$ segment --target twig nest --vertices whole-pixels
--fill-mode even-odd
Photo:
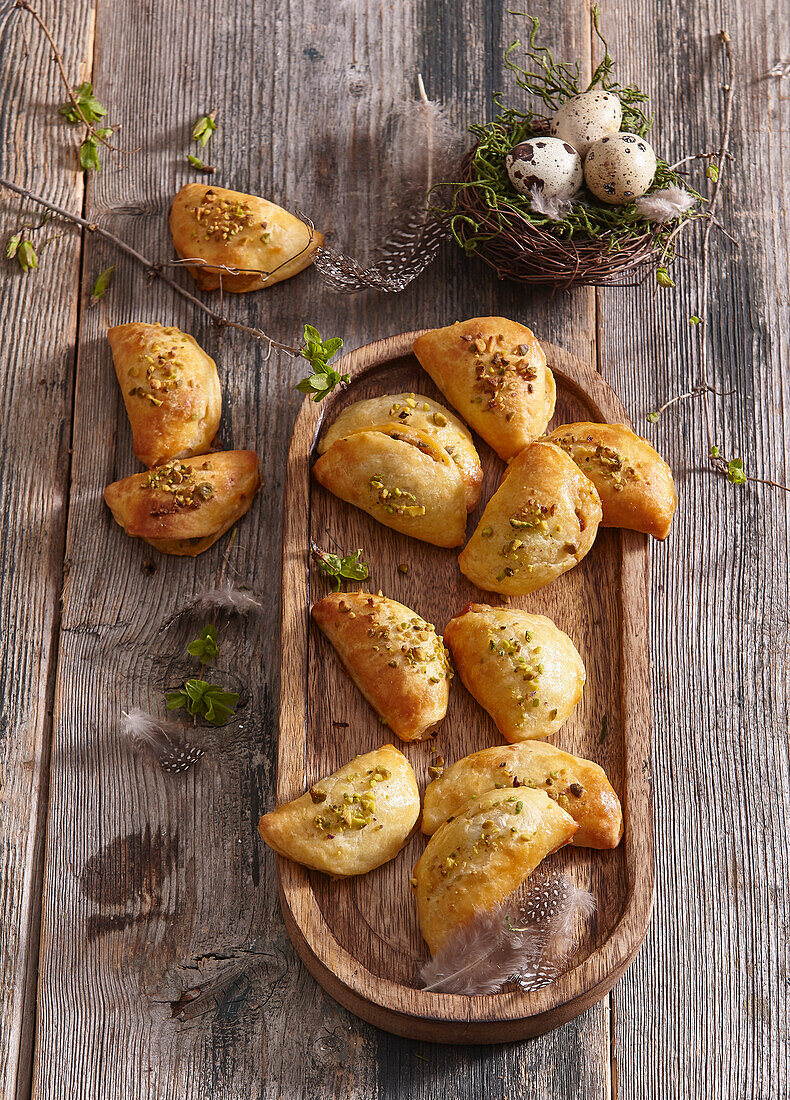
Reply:
[[[582,162],[577,150],[569,143],[553,137],[537,137],[513,146],[506,156],[506,167],[511,183],[520,194],[528,196],[533,189],[539,189],[545,197],[569,196],[575,193],[581,185],[583,176]]]
[[[584,180],[590,191],[603,202],[613,205],[623,205],[646,193],[653,181],[657,166],[656,154],[651,146],[642,138],[635,134],[622,133],[602,138],[591,146],[584,161]]]
[[[622,123],[622,106],[618,95],[598,89],[574,95],[564,102],[553,115],[550,125],[550,133],[574,147],[582,159],[593,144],[605,137],[618,133]]]

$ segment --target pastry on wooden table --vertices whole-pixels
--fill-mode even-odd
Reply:
[[[443,448],[426,432],[405,426],[385,425],[376,430],[355,431],[335,441],[313,465],[313,475],[319,483],[341,499],[361,509],[386,526],[420,540],[444,547],[456,547],[464,541],[467,513],[466,486],[460,469]]]
[[[607,850],[617,846],[622,836],[623,822],[620,802],[603,769],[591,761],[571,755],[543,742],[530,741],[512,745],[491,747],[465,757],[444,770],[441,776],[427,786],[424,797],[422,831],[430,836],[446,821],[466,808],[472,800],[481,800],[491,790],[521,791],[524,787],[543,791],[574,819],[578,827],[570,842],[575,845]]]
[[[420,797],[413,769],[401,752],[389,743],[374,751],[356,757],[331,775],[314,784],[304,795],[264,815],[259,822],[259,832],[265,843],[284,857],[337,878],[364,874],[394,858],[410,836],[420,813]]]
[[[115,369],[131,426],[135,456],[146,466],[153,467],[175,458],[184,458],[207,453],[216,434],[221,416],[221,394],[216,365],[191,336],[174,327],[138,322],[110,327],[107,334],[112,350]]]
[[[444,637],[464,686],[491,716],[502,735],[510,742],[552,736],[565,722],[581,698],[586,676],[583,662],[571,639],[547,617],[511,608],[471,604],[445,626]]]
[[[517,456],[506,470],[500,486],[487,504],[477,528],[459,557],[459,568],[479,588],[508,595],[524,595],[541,588],[580,562],[593,544],[602,515],[600,498],[594,485],[565,452],[552,443],[539,441],[532,444]]]
[[[433,835],[415,868],[413,880],[422,934],[432,954],[436,953],[455,932],[473,921],[480,912],[487,912],[497,907],[524,882],[546,856],[571,840],[578,827],[572,817],[541,790],[527,788],[494,790],[469,804],[451,820],[441,825]]]
[[[299,273],[312,263],[316,250],[323,245],[323,234],[313,230],[287,211],[263,198],[215,186],[193,183],[183,187],[175,196],[170,213],[169,224],[176,252],[183,259],[195,258],[204,262],[188,268],[202,290],[215,290],[221,285],[228,292],[242,293],[268,287]],[[233,275],[213,265],[248,270]]]
[[[447,652],[434,627],[406,606],[386,597],[365,592],[330,594],[312,607],[312,617],[333,646],[351,678],[384,723],[404,741],[420,740],[430,735],[445,717],[452,674]]]
[[[145,473],[136,474],[106,486],[104,497],[116,521],[130,536],[138,537],[164,553],[182,556],[195,556],[207,549],[247,512],[260,485],[257,455],[252,451],[227,451],[169,462]]]
[[[556,393],[555,382],[542,348],[530,330],[514,321],[498,317],[482,317],[459,322],[447,327],[430,331],[417,338],[413,346],[414,354],[438,387],[469,424],[504,460],[509,461],[544,432],[554,412]]]
[[[465,485],[467,511],[472,511],[479,501],[482,479],[482,467],[470,433],[462,421],[440,403],[422,395],[404,392],[384,395],[360,401],[346,407],[327,430],[319,443],[319,453],[323,454],[337,440],[358,430],[385,427],[389,428],[394,424],[416,429],[432,437],[447,453],[460,469]]]
[[[601,498],[603,513],[601,526],[626,528],[645,533],[662,540],[667,537],[677,504],[677,495],[671,469],[646,439],[638,436],[624,425],[582,422],[563,425],[546,437],[566,452],[595,485]]]

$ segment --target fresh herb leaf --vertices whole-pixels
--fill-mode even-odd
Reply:
[[[647,420],[652,423],[654,423],[658,421],[660,414],[658,411],[653,411],[647,414]]]
[[[304,345],[300,351],[301,356],[309,362],[313,369],[313,374],[304,378],[297,383],[295,388],[299,391],[312,396],[315,402],[321,401],[338,385],[346,385],[350,380],[349,374],[341,374],[328,366],[329,362],[342,347],[343,343],[341,338],[331,338],[325,341],[313,326],[306,324],[304,330]]]
[[[663,266],[659,266],[656,270],[656,280],[659,286],[663,288],[671,288],[675,287],[675,283],[669,273],[668,269]]]
[[[689,318],[689,323],[695,326],[701,324],[701,318],[696,315],[691,315]]]
[[[206,115],[200,116],[194,124],[191,133],[192,139],[199,143],[203,147],[205,147],[213,134],[217,130],[216,117],[216,111],[213,111]]]
[[[707,178],[714,182],[717,182],[719,178],[719,174],[720,170],[718,166],[714,164],[710,164],[706,170],[706,174]]]
[[[15,256],[20,267],[24,272],[28,273],[33,269],[39,269],[38,256],[31,242],[26,239],[22,239],[19,243],[16,249]]]
[[[743,460],[739,458],[735,458],[727,462],[727,480],[731,483],[737,485],[741,485],[745,483],[747,479],[743,466]]]
[[[238,693],[224,691],[217,686],[198,679],[190,679],[185,681],[183,688],[166,694],[166,710],[186,709],[191,716],[202,718],[216,726],[224,725],[234,717],[239,697]]]
[[[217,631],[215,626],[208,624],[202,629],[200,637],[194,640],[188,645],[187,650],[189,654],[198,658],[200,662],[204,664],[209,662],[218,656],[219,650],[217,639]]]
[[[340,591],[341,585],[341,578],[356,581],[362,581],[369,578],[369,567],[367,562],[361,560],[362,548],[358,549],[346,556],[338,555],[322,550],[314,542],[311,546],[311,553],[313,558],[317,563],[322,575],[329,578],[334,591]]]
[[[115,265],[111,265],[100,273],[95,282],[93,287],[89,304],[92,306],[105,297],[106,293],[113,281],[116,269]]]
[[[79,111],[70,99],[59,108],[59,112],[69,123],[76,124],[86,123],[92,125],[101,118],[107,116],[107,111],[94,95],[92,85],[89,81],[79,85],[74,91],[74,96],[79,106]]]
[[[187,154],[186,159],[195,169],[206,174],[211,174],[215,172],[215,168],[213,166],[206,164],[199,158],[191,154]]]
[[[80,167],[85,171],[100,171],[100,166],[98,151],[98,146],[96,137],[89,135],[84,138],[79,147],[79,159]]]

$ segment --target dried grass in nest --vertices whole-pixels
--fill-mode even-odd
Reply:
[[[576,286],[610,285],[627,274],[643,268],[653,268],[658,265],[667,236],[666,226],[657,226],[624,239],[621,233],[615,243],[607,232],[595,237],[577,235],[564,241],[548,230],[529,221],[516,208],[493,210],[475,184],[474,165],[475,147],[464,156],[458,179],[468,185],[457,191],[454,199],[455,235],[463,243],[475,238],[475,244],[468,254],[478,256],[495,271],[498,277],[529,285],[542,285],[560,289]]]

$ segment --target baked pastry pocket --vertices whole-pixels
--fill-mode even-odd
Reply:
[[[610,849],[618,846],[623,830],[622,811],[618,797],[602,768],[594,762],[575,756],[538,740],[511,745],[490,747],[465,757],[444,770],[441,776],[428,785],[425,792],[421,830],[430,836],[446,821],[468,805],[472,799],[481,799],[491,790],[508,790],[519,792],[525,787],[542,791],[573,818],[579,827],[569,842],[575,845],[599,849]]]
[[[247,512],[260,485],[257,455],[251,451],[229,451],[169,462],[146,473],[136,474],[106,486],[104,496],[116,522],[131,536],[140,538],[162,552],[182,556],[195,556],[207,549]]]
[[[638,436],[624,425],[580,422],[560,426],[545,438],[564,450],[596,486],[601,500],[603,515],[600,526],[628,528],[651,535],[660,541],[667,537],[677,505],[677,493],[670,468],[647,440]]]
[[[312,607],[312,617],[334,648],[349,675],[383,722],[404,741],[420,740],[430,735],[446,715],[452,671],[442,638],[436,634],[434,627],[409,608],[389,598],[364,592],[330,594]]]
[[[221,393],[216,364],[191,336],[174,327],[138,322],[110,327],[107,334],[111,346],[116,374],[123,396],[132,431],[134,454],[147,467],[158,466],[172,459],[190,457],[207,452],[217,432],[221,414]]]
[[[468,423],[505,461],[509,461],[544,432],[554,412],[556,387],[543,350],[532,332],[516,322],[500,317],[482,317],[471,319],[425,333],[413,343],[414,354],[437,386]]]
[[[426,433],[444,449],[458,467],[464,480],[467,511],[471,512],[479,501],[482,479],[481,463],[469,431],[460,419],[438,402],[419,394],[402,392],[395,394],[387,394],[360,401],[346,407],[325,432],[319,444],[319,453],[323,454],[334,442],[356,430],[373,428],[394,423]]]
[[[495,608],[479,604],[472,604],[445,626],[444,638],[452,653],[455,666],[465,687],[491,716],[501,734],[510,742],[552,736],[563,725],[581,698],[586,676],[583,662],[571,639],[547,617],[511,608]]]
[[[197,259],[201,264],[189,265],[189,270],[202,290],[213,290],[219,288],[234,293],[243,293],[271,286],[299,273],[312,263],[316,251],[325,242],[322,235],[282,208],[260,197],[215,186],[192,183],[183,187],[175,196],[170,213],[169,224],[175,250],[182,259]],[[223,266],[239,270],[238,275],[222,270]]]
[[[493,910],[515,891],[529,876],[546,856],[569,841],[578,828],[571,816],[541,790],[525,788],[516,790],[495,790],[472,802],[434,833],[414,870],[413,880],[422,934],[432,954],[436,953],[455,932],[472,922],[479,913]]]
[[[259,832],[264,842],[281,855],[303,865],[336,877],[347,877],[364,874],[394,858],[409,838],[419,816],[420,798],[415,775],[406,757],[391,745],[385,745],[374,751],[358,756],[328,777],[316,783],[302,796],[277,808],[260,819]]]
[[[487,504],[477,528],[459,557],[460,570],[479,588],[509,595],[524,595],[541,588],[577,564],[591,548],[601,519],[601,502],[595,487],[568,455],[554,444],[540,441],[531,445],[517,456],[506,470],[499,488]]]
[[[359,430],[335,441],[313,465],[313,474],[317,481],[335,495],[361,509],[386,526],[423,541],[446,547],[459,546],[464,540],[467,513],[464,481],[460,470],[441,446],[425,432],[395,424],[379,426],[376,430]]]

